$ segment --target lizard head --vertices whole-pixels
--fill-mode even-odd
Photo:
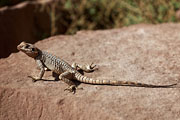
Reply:
[[[23,42],[21,42],[17,47],[18,50],[23,52],[30,57],[35,58],[37,55],[38,57],[39,49],[33,45],[29,43]]]

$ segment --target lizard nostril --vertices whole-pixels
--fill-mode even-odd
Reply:
[[[22,46],[20,44],[19,46],[18,44],[17,49],[20,50]]]

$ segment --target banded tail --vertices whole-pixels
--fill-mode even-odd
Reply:
[[[106,85],[121,86],[127,86],[138,87],[142,87],[157,88],[172,88],[177,85],[177,83],[168,85],[157,85],[147,84],[135,82],[128,81],[124,81],[110,80],[102,80],[94,79],[81,75],[83,74],[77,73],[76,72],[75,77],[76,79],[81,82],[90,84],[101,85]]]

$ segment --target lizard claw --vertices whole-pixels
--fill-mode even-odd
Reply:
[[[64,89],[64,91],[68,91],[73,93],[74,95],[76,91],[76,86],[74,85],[69,86],[68,88]]]
[[[65,89],[64,90],[64,91],[68,91],[73,93],[74,95],[76,92],[76,90],[83,90],[83,88],[78,88],[74,85],[72,85],[70,86]]]
[[[41,80],[37,77],[29,76],[28,77],[32,79],[32,82],[37,82],[35,81]]]
[[[98,69],[96,66],[98,66],[92,62],[92,63],[87,65],[86,68],[91,72],[92,72]]]
[[[92,69],[96,67],[96,64],[94,64],[93,61],[90,65],[91,70]]]

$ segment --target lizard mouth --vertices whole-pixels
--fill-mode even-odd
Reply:
[[[25,45],[25,42],[21,42],[17,47],[18,50],[21,51],[23,50],[23,46]]]
[[[22,50],[22,45],[18,45],[17,48],[19,51]]]

